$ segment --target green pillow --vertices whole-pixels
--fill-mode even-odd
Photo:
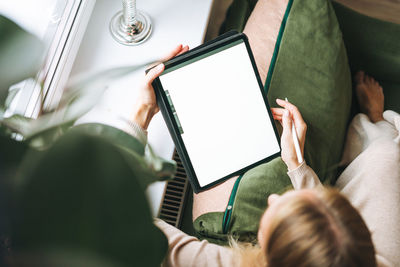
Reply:
[[[292,6],[281,26],[281,32],[277,42],[265,88],[268,92],[268,99],[271,106],[275,106],[275,99],[287,97],[293,104],[297,105],[308,125],[305,153],[306,162],[315,170],[321,180],[326,183],[334,183],[337,176],[337,167],[340,160],[351,106],[351,78],[346,53],[338,23],[330,1],[326,0],[309,0],[295,1],[289,0],[288,7]],[[200,216],[194,223],[194,227],[199,237],[204,238],[216,243],[226,243],[227,235],[233,235],[244,241],[255,241],[260,218],[266,208],[268,195],[272,193],[280,193],[291,187],[286,166],[279,157],[272,161],[257,167],[245,173],[239,184],[229,225],[228,231],[223,231],[222,226],[223,213],[211,213]]]

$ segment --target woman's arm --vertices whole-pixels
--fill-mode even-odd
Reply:
[[[232,251],[230,248],[212,244],[205,240],[201,241],[194,237],[186,234],[174,227],[159,219],[155,219],[155,225],[162,230],[168,239],[169,250],[162,266],[177,266],[175,267],[184,266],[239,266],[238,262],[236,261]]]
[[[322,185],[318,177],[311,167],[309,167],[304,161],[300,166],[293,170],[289,171],[287,173],[290,179],[295,190],[301,189],[314,188]]]

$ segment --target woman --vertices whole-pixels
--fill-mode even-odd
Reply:
[[[168,238],[170,249],[165,263],[172,266],[246,266],[251,265],[274,266],[376,266],[376,261],[381,266],[392,266],[400,262],[397,254],[399,231],[396,225],[400,214],[396,205],[400,201],[399,190],[395,185],[399,175],[399,152],[398,139],[399,133],[392,121],[398,119],[398,114],[387,112],[383,113],[383,90],[375,80],[360,72],[356,78],[359,103],[364,114],[357,115],[350,127],[344,160],[351,163],[338,179],[337,185],[341,193],[333,189],[324,189],[314,171],[304,163],[298,164],[292,139],[291,126],[293,122],[302,148],[305,142],[306,125],[299,111],[294,105],[282,100],[276,100],[281,107],[272,109],[274,118],[282,123],[283,129],[281,138],[282,152],[282,159],[288,167],[288,174],[295,189],[280,196],[272,194],[268,199],[269,207],[261,218],[258,234],[259,246],[242,249],[234,249],[211,244],[206,241],[200,241],[159,220],[155,224],[162,229]],[[132,119],[142,128],[146,129],[153,115],[158,111],[151,82],[163,71],[165,67],[161,64],[146,75],[145,82]],[[170,57],[186,51],[188,47],[179,46],[171,53]],[[371,231],[375,246],[375,251],[367,225]],[[389,195],[384,199],[378,197],[385,193]],[[349,148],[353,143],[362,145]],[[377,176],[370,176],[373,170]],[[365,223],[358,212],[364,216]],[[365,131],[369,127],[374,131]]]

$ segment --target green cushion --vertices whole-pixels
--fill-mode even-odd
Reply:
[[[347,50],[350,67],[353,74],[359,70],[365,70],[367,74],[373,76],[382,85],[385,96],[385,109],[391,109],[400,112],[400,25],[375,19],[358,13],[335,2],[333,4],[343,35],[344,42]]]
[[[305,159],[323,181],[335,183],[337,165],[340,160],[349,116],[351,101],[351,79],[347,57],[340,29],[330,1],[312,0],[304,0],[302,1],[294,1],[283,36],[275,68],[273,72],[268,95],[269,101],[273,107],[275,99],[288,97],[290,101],[299,108],[308,126],[305,150]]]
[[[292,5],[281,39],[274,68],[269,79],[267,77],[266,91],[269,87],[268,96],[269,104],[276,106],[275,99],[288,97],[291,102],[298,106],[308,126],[305,150],[305,158],[307,162],[316,172],[322,181],[326,183],[333,183],[337,175],[337,166],[340,160],[351,106],[351,80],[347,57],[338,23],[330,1],[318,0],[295,0]],[[228,233],[236,236],[245,241],[253,241],[256,237],[260,218],[266,207],[268,195],[272,193],[281,193],[291,185],[285,164],[279,158],[259,166],[247,172],[243,177],[238,188]],[[207,214],[197,219],[194,226],[199,235],[208,239],[213,242],[222,243],[226,240],[222,232],[222,223],[219,214]]]

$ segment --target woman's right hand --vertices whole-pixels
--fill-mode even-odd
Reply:
[[[295,169],[303,163],[298,163],[298,161],[292,135],[292,123],[294,123],[297,136],[299,142],[302,156],[304,153],[304,148],[307,126],[302,117],[301,114],[296,106],[286,101],[278,99],[276,101],[278,105],[283,108],[271,108],[272,113],[275,120],[277,120],[282,124],[283,130],[281,137],[281,144],[282,150],[281,155],[282,159],[285,163],[290,171]]]

